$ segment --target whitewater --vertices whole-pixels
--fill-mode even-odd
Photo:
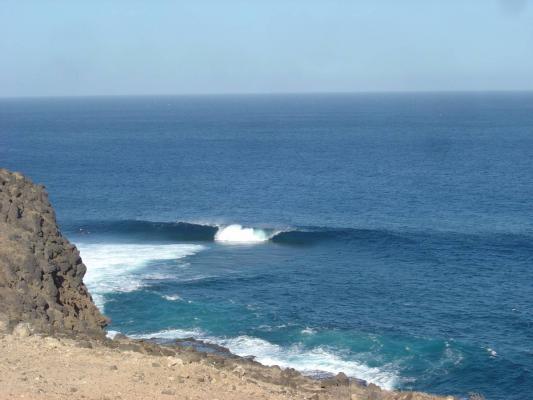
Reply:
[[[238,224],[232,224],[228,226],[220,226],[214,238],[215,241],[226,243],[239,243],[243,244],[250,243],[257,243],[264,242],[275,236],[279,232],[275,232],[268,233],[264,230],[256,228],[246,228]]]
[[[155,280],[176,281],[187,279],[179,276],[179,268],[187,265],[185,259],[205,249],[203,245],[179,244],[161,244],[157,245],[108,243],[87,243],[79,242],[77,246],[88,269],[84,280],[90,291],[97,306],[105,313],[106,295],[124,292],[130,292],[149,287]],[[258,361],[268,366],[277,365],[283,368],[291,367],[311,376],[324,376],[324,374],[335,374],[341,371],[352,377],[365,380],[387,389],[393,389],[398,381],[398,377],[392,366],[387,366],[387,370],[369,367],[360,362],[343,359],[342,355],[327,346],[318,346],[307,350],[297,343],[286,348],[259,338],[243,335],[231,338],[216,337],[201,329],[185,330],[180,328],[162,331],[130,334],[134,338],[179,339],[192,337],[196,339],[228,348],[234,354],[245,357],[252,356]],[[214,240],[223,244],[255,244],[267,241],[280,232],[273,230],[267,231],[257,228],[245,228],[238,224],[219,226]],[[167,301],[184,301],[180,295],[161,295]],[[314,332],[304,328],[302,334],[309,334]],[[110,330],[111,337],[119,332]],[[175,270],[169,270],[169,264],[174,266]]]
[[[201,251],[203,247],[199,245],[182,244],[164,245],[130,244],[90,244],[78,243],[77,246],[87,267],[87,271],[84,280],[90,291],[96,304],[103,313],[105,309],[105,295],[116,292],[128,292],[137,290],[143,286],[147,280],[172,278],[168,275],[155,275],[153,270],[148,273],[140,270],[153,262],[168,260],[176,263],[181,259]]]

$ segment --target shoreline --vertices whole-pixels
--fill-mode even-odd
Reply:
[[[277,368],[280,366],[274,365],[267,365],[257,360],[257,356],[251,354],[244,356],[236,354],[226,347],[221,345],[192,337],[187,337],[172,339],[163,339],[156,336],[152,337],[139,339],[130,337],[121,333],[105,336],[113,340],[118,336],[118,339],[123,339],[153,343],[159,346],[165,347],[185,349],[194,351],[200,354],[209,354],[226,359],[241,360],[246,362],[251,361],[267,368]],[[356,377],[346,376],[342,370],[335,373],[319,370],[315,370],[316,374],[308,374],[296,368],[289,368],[279,367],[282,369],[290,369],[296,371],[304,377],[319,382],[334,378],[340,374],[361,386],[367,386],[372,384],[384,390],[389,390],[378,385]]]
[[[15,397],[57,399],[77,398],[90,399],[140,399],[144,398],[163,399],[179,398],[198,399],[290,399],[313,400],[347,399],[354,400],[454,400],[452,396],[437,396],[416,392],[386,391],[360,380],[347,378],[343,373],[325,379],[310,378],[291,368],[283,369],[276,366],[266,366],[250,358],[237,356],[224,347],[205,344],[214,349],[212,353],[200,351],[192,347],[189,339],[178,340],[171,345],[157,344],[154,340],[132,339],[118,333],[114,339],[64,335],[49,336],[33,334],[29,325],[21,323],[8,334],[0,334],[0,399]],[[193,338],[195,344],[201,343]]]

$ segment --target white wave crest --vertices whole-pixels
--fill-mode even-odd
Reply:
[[[306,349],[299,345],[284,347],[274,344],[262,339],[244,335],[232,338],[220,338],[206,335],[200,330],[166,330],[149,334],[131,335],[136,338],[150,338],[173,339],[191,337],[228,348],[231,352],[242,357],[249,356],[254,356],[257,361],[268,366],[277,365],[283,368],[293,368],[307,375],[313,375],[319,372],[325,372],[334,374],[342,372],[351,377],[362,379],[386,389],[391,390],[397,385],[399,380],[397,372],[390,368],[382,368],[370,367],[360,362],[346,359],[332,349],[321,346],[310,349]]]
[[[194,254],[203,249],[204,246],[188,244],[155,245],[139,244],[92,244],[78,243],[77,246],[83,261],[87,267],[87,272],[84,278],[85,283],[89,289],[97,306],[103,311],[105,303],[104,295],[113,292],[128,292],[136,290],[143,286],[143,276],[136,273],[150,261],[161,260],[177,260]],[[153,277],[160,276],[154,273]]]
[[[268,233],[262,229],[252,228],[246,228],[237,224],[233,224],[225,227],[220,227],[215,236],[215,241],[229,243],[258,243],[267,241],[274,235]]]

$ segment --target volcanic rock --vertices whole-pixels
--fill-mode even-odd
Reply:
[[[63,237],[56,222],[55,213],[50,203],[44,186],[36,185],[19,173],[15,173],[0,168],[0,329],[9,330],[18,327],[21,322],[26,323],[31,331],[49,334],[81,334],[100,337],[104,335],[103,327],[107,324],[107,320],[96,307],[82,280],[86,269],[75,246]]]

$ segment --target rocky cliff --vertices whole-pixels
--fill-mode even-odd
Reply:
[[[9,330],[19,322],[27,322],[33,330],[45,333],[78,334],[102,337],[107,320],[99,312],[82,280],[86,269],[75,246],[62,236],[57,226],[54,212],[43,185],[36,185],[19,173],[14,173],[0,168],[0,325]]]

